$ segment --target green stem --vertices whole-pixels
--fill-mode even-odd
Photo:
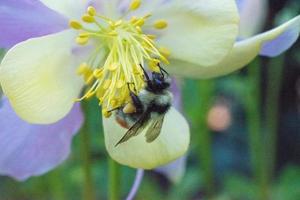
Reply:
[[[214,194],[214,181],[213,170],[212,147],[211,134],[210,132],[207,125],[207,115],[212,104],[212,100],[214,92],[214,81],[212,80],[205,80],[199,82],[200,99],[199,112],[199,126],[201,131],[197,134],[198,138],[197,137],[198,143],[198,151],[200,158],[201,162],[201,166],[204,173],[205,185],[206,192],[208,196],[208,198],[212,198]]]
[[[121,174],[120,165],[116,163],[116,162],[109,158],[108,164],[109,164],[109,200],[120,200],[120,178],[121,180],[120,176]]]
[[[249,145],[251,161],[253,171],[253,175],[256,183],[259,189],[259,199],[266,200],[268,196],[268,186],[265,180],[265,175],[263,169],[263,138],[261,131],[261,110],[260,106],[261,102],[260,86],[261,80],[261,65],[259,60],[257,58],[248,68],[248,72],[249,90],[247,91],[245,105],[249,138]]]
[[[279,102],[279,98],[282,80],[282,76],[284,64],[284,55],[275,59],[273,59],[267,69],[268,79],[267,83],[266,102],[265,110],[266,122],[266,143],[264,153],[265,151],[265,158],[266,162],[264,171],[265,170],[267,181],[271,183],[272,176],[274,175],[274,171],[276,160],[276,148],[277,140],[278,124]]]
[[[64,181],[61,180],[61,171],[62,170],[58,169],[49,174],[48,176],[49,188],[51,189],[51,193],[52,199],[59,200],[64,200],[66,196],[65,194]]]
[[[87,122],[90,120],[88,118],[89,114],[88,103],[83,101],[82,105],[85,115],[85,121],[80,133],[81,151],[82,165],[84,176],[84,184],[83,199],[86,200],[94,200],[95,198],[95,194],[94,185],[92,177],[92,164],[90,156],[91,145],[90,136],[90,132],[89,127]]]

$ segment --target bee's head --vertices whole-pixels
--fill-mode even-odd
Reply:
[[[161,73],[156,72],[152,72],[152,75],[151,86],[150,86],[153,91],[157,91],[158,92],[169,88],[171,83],[171,80],[168,75],[163,72]]]
[[[147,84],[146,89],[155,93],[159,93],[163,91],[164,90],[169,88],[171,84],[171,78],[170,80],[169,75],[158,63],[158,66],[160,70],[160,72],[156,72],[154,71],[153,70],[151,80],[150,78],[145,70],[142,65],[140,65],[144,73],[144,75],[146,79]]]

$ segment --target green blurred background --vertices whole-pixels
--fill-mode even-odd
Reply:
[[[243,70],[227,76],[212,80],[199,81],[191,80],[178,80],[182,90],[183,112],[190,124],[192,141],[187,157],[186,172],[181,181],[175,184],[171,183],[164,175],[151,171],[147,171],[136,198],[142,200],[167,200],[200,199],[235,200],[254,200],[258,199],[287,200],[300,200],[300,42],[298,41],[287,53],[274,59],[258,58]],[[86,129],[89,135],[79,134],[74,138],[71,157],[60,166],[44,176],[31,178],[25,182],[17,182],[7,177],[0,177],[0,200],[48,200],[79,199],[108,199],[109,189],[109,159],[104,146],[100,112],[96,108],[97,102],[93,100],[85,103],[86,117]],[[269,12],[265,29],[275,26],[277,21],[282,21],[300,13],[300,0],[271,0],[269,7]],[[123,166],[119,166],[119,187],[121,199],[125,198],[133,183],[136,171]]]

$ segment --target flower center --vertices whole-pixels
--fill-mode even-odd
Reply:
[[[155,43],[155,35],[148,35],[143,32],[143,27],[147,25],[147,21],[151,16],[151,14],[141,17],[132,17],[128,20],[125,20],[126,15],[131,11],[138,9],[141,3],[140,0],[133,0],[127,13],[120,19],[114,20],[99,14],[94,7],[88,7],[87,11],[82,17],[82,22],[75,20],[70,21],[70,26],[80,32],[75,41],[80,45],[86,45],[92,41],[95,48],[87,60],[80,65],[77,72],[84,78],[86,85],[86,91],[79,101],[95,96],[99,99],[99,103],[102,107],[102,112],[105,117],[111,116],[111,111],[120,107],[131,101],[129,94],[131,90],[137,93],[144,87],[145,83],[143,70],[141,66],[147,66],[149,71],[159,71],[158,65],[160,62],[169,63],[167,59],[169,52],[166,48],[158,48]],[[153,27],[157,29],[163,29],[167,27],[167,22],[163,20],[154,21]]]

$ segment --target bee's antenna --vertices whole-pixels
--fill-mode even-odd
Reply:
[[[146,79],[146,80],[149,84],[150,80],[150,79],[146,71],[143,67],[141,63],[140,66],[142,69],[144,73],[144,75]]]
[[[166,70],[161,67],[160,63],[157,64],[157,65],[159,68],[162,75],[165,75],[162,73],[164,73],[169,76],[169,74]]]

